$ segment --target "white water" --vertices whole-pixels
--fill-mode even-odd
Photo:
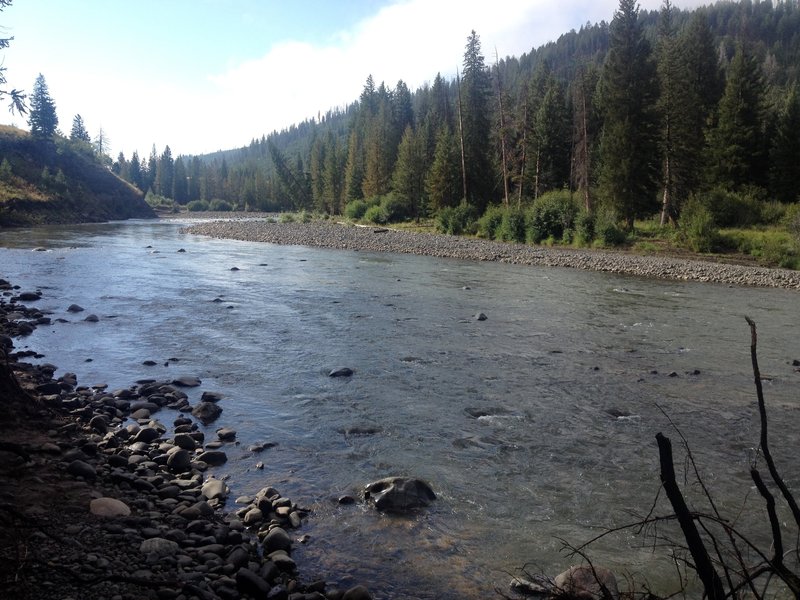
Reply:
[[[759,440],[745,314],[758,322],[761,366],[773,422],[773,446],[789,483],[797,488],[798,374],[789,363],[800,356],[797,292],[650,280],[600,273],[223,241],[182,235],[176,222],[135,222],[0,232],[0,275],[25,289],[41,288],[45,297],[36,305],[69,322],[43,327],[20,343],[46,354],[43,360],[78,374],[80,383],[127,387],[138,379],[198,375],[204,386],[191,392],[192,402],[206,389],[222,392],[224,413],[210,429],[235,427],[242,446],[228,448],[233,497],[271,485],[314,512],[301,531],[312,537],[294,552],[303,574],[341,583],[362,582],[380,598],[483,598],[508,585],[509,573],[527,563],[530,571],[555,574],[570,564],[560,539],[576,544],[648,511],[659,488],[655,434],[661,430],[677,440],[659,405],[685,433],[723,510],[737,512],[749,491],[748,460]],[[375,479],[397,473],[428,479],[440,497],[433,508],[411,518],[381,516],[364,506],[338,506],[334,499]],[[644,538],[631,532],[599,542],[591,551],[596,562],[642,575],[668,590],[673,574]],[[254,441],[276,441],[278,446],[254,457],[243,450]],[[349,380],[327,378],[328,370],[348,365],[357,371]],[[87,308],[78,316],[65,312],[72,302]],[[97,324],[80,320],[90,312],[101,317]],[[752,493],[749,503],[757,515],[761,506]],[[175,417],[166,412],[158,415],[168,426]],[[253,469],[259,459],[267,463],[263,472]],[[157,367],[141,366],[148,358],[159,362]],[[481,323],[473,318],[478,311],[489,317]]]

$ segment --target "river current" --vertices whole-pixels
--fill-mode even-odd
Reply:
[[[379,598],[489,598],[523,567],[530,573],[556,574],[579,560],[563,550],[648,513],[659,490],[657,431],[673,437],[677,469],[683,474],[683,453],[669,419],[684,433],[720,509],[755,523],[753,536],[769,531],[747,473],[759,434],[745,314],[758,322],[760,361],[771,419],[773,452],[791,488],[800,488],[798,386],[800,374],[790,363],[800,357],[798,292],[655,280],[593,272],[217,240],[181,234],[178,221],[52,227],[0,232],[0,275],[27,290],[43,290],[38,306],[54,319],[17,344],[40,352],[62,372],[76,372],[80,384],[126,387],[143,378],[201,377],[204,385],[188,392],[195,403],[204,389],[223,393],[221,418],[207,429],[207,439],[220,426],[236,428],[240,445],[226,447],[230,461],[216,472],[230,475],[231,499],[270,485],[313,512],[298,534],[310,536],[293,554],[305,578],[317,574],[342,586],[363,582]],[[629,530],[601,540],[588,549],[593,561],[665,590],[674,587],[674,569],[652,539]],[[339,506],[339,495],[355,495],[369,481],[398,473],[427,479],[439,497],[431,508],[410,517],[381,515],[363,504]],[[328,378],[327,372],[342,365],[355,369],[352,378]],[[278,445],[255,456],[244,449],[257,441]],[[167,411],[155,414],[169,427],[175,416]],[[87,309],[77,316],[65,310],[74,302]],[[95,324],[81,319],[91,312],[100,318]],[[686,494],[697,496],[697,487],[687,483]],[[670,512],[662,498],[655,512]]]

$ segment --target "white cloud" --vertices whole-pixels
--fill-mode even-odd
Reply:
[[[262,57],[251,59],[188,84],[155,65],[136,65],[131,60],[118,70],[99,73],[89,64],[76,71],[72,66],[78,62],[64,53],[63,59],[49,55],[47,80],[58,107],[62,130],[68,133],[73,115],[81,112],[92,134],[101,126],[112,141],[115,153],[123,149],[128,157],[136,149],[145,158],[154,142],[159,153],[168,143],[174,154],[200,153],[240,147],[255,138],[357,100],[368,74],[392,87],[402,78],[412,90],[433,79],[438,71],[450,77],[461,64],[466,39],[473,28],[479,34],[487,64],[494,63],[495,47],[500,56],[520,55],[588,21],[611,20],[617,5],[616,1],[564,0],[495,0],[491,3],[460,0],[407,0],[387,5],[349,31],[332,32],[325,43],[313,44],[286,39],[272,45]],[[11,63],[22,72],[29,71],[31,83],[44,59],[32,49],[26,49]],[[645,0],[641,8],[657,8],[661,0]],[[680,7],[701,4],[696,0],[686,0]]]

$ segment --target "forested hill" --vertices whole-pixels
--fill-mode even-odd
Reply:
[[[118,177],[99,161],[88,144],[82,145],[60,137],[46,140],[36,139],[27,132],[13,127],[0,126],[0,227],[23,226],[50,223],[67,223],[98,222],[134,218],[148,218],[156,216],[145,201],[142,192]]]
[[[724,193],[729,203],[796,202],[800,172],[800,94],[796,88],[800,63],[800,3],[796,0],[722,2],[690,12],[665,5],[661,11],[639,11],[634,0],[622,0],[607,22],[586,25],[520,57],[483,56],[479,32],[466,33],[460,81],[431,73],[431,83],[413,91],[403,82],[377,82],[366,73],[363,91],[350,105],[252,141],[249,146],[212,155],[174,158],[168,148],[146,158],[119,156],[113,169],[142,189],[172,198],[180,204],[221,201],[234,208],[269,210],[311,210],[339,215],[353,202],[383,205],[388,219],[434,216],[452,207],[467,207],[475,219],[493,204],[524,208],[547,194],[569,189],[587,214],[602,210],[629,228],[635,219],[663,213],[663,220],[676,223],[691,198],[707,204]]]

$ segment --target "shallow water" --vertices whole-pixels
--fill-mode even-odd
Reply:
[[[194,402],[205,389],[224,393],[222,418],[209,428],[235,427],[242,446],[228,448],[232,498],[271,485],[314,512],[301,531],[311,537],[293,553],[307,579],[316,573],[342,585],[363,581],[379,598],[454,598],[490,596],[518,567],[553,575],[570,564],[561,540],[576,544],[648,512],[659,488],[655,434],[661,430],[678,440],[661,408],[685,434],[723,510],[737,511],[750,490],[748,467],[758,433],[745,313],[759,323],[760,361],[773,422],[773,448],[790,484],[797,487],[798,374],[789,363],[799,357],[797,292],[642,279],[601,273],[236,242],[183,235],[177,222],[133,222],[0,232],[0,275],[26,289],[42,288],[45,297],[36,305],[69,322],[42,327],[19,344],[41,351],[60,371],[77,372],[80,383],[126,387],[142,377],[200,376],[204,386],[189,393]],[[397,473],[428,479],[440,497],[432,508],[411,518],[381,516],[361,505],[338,506],[337,496],[357,493],[366,482]],[[593,560],[670,587],[672,571],[642,537],[628,533],[600,541],[592,550]],[[330,379],[326,372],[340,365],[356,369],[352,379]],[[279,445],[253,457],[243,449],[259,440]],[[78,316],[65,312],[72,302],[87,308]],[[98,324],[81,321],[90,312],[100,316]],[[157,416],[169,425],[174,416],[163,412]],[[761,506],[753,496],[749,501],[756,515]],[[676,441],[676,464],[683,465]]]

